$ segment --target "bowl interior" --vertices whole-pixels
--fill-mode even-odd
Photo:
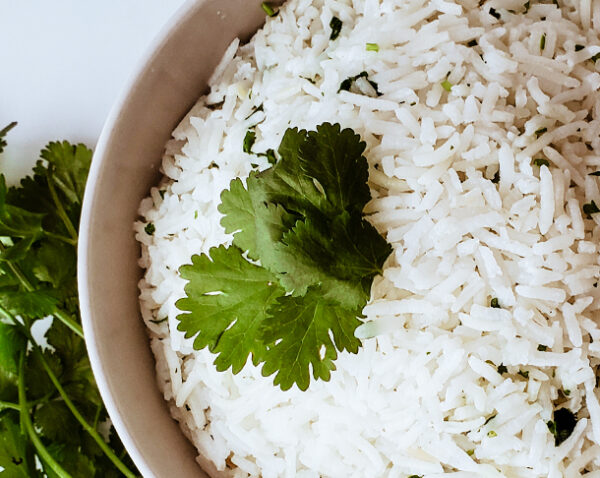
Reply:
[[[186,478],[204,476],[195,460],[196,453],[168,412],[168,407],[157,387],[154,364],[146,331],[139,313],[137,284],[143,273],[136,264],[140,253],[132,228],[140,201],[158,181],[160,164],[164,146],[175,126],[206,89],[208,79],[230,42],[236,37],[247,41],[266,19],[259,0],[201,0],[185,4],[165,29],[111,114],[105,126],[96,151],[86,190],[80,230],[79,261],[79,284],[82,318],[92,367],[106,406],[118,432],[143,476]]]

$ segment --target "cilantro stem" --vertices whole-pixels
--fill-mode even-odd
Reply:
[[[55,239],[73,246],[77,246],[77,241],[73,239],[66,236],[45,231],[44,233],[47,237]]]
[[[25,372],[25,349],[20,353],[19,368],[18,391],[21,422],[30,438],[42,461],[48,465],[59,478],[71,478],[71,475],[65,471],[62,467],[52,456],[48,451],[35,431],[30,417],[28,404],[26,399],[25,382],[24,378]]]
[[[48,171],[47,180],[50,194],[55,205],[59,216],[63,222],[69,234],[76,244],[78,240],[78,234],[76,229],[73,225],[57,195],[54,185],[53,175],[52,168],[49,166]]]
[[[33,351],[37,356],[46,372],[66,405],[74,416],[84,429],[94,440],[114,465],[128,478],[135,478],[135,474],[131,472],[113,452],[104,440],[98,433],[85,419],[73,403],[63,388],[58,379],[48,364],[37,343],[33,342]]]
[[[10,409],[18,411],[22,410],[21,409],[19,405],[15,403],[4,401],[0,401],[0,410],[6,409]]]
[[[80,337],[84,338],[83,332],[81,326],[77,323],[66,313],[62,309],[57,309],[53,315]]]

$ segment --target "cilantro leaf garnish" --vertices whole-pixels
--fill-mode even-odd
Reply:
[[[322,285],[324,296],[337,301],[351,309],[364,306],[369,297],[371,283],[374,276],[381,273],[381,266],[390,252],[385,241],[369,223],[346,214],[337,217],[328,224],[329,228],[319,226],[309,219],[299,222],[283,237],[281,242],[275,245],[275,256],[284,272],[278,275],[283,286],[292,293],[303,295],[310,286]]]
[[[339,351],[357,352],[361,342],[353,334],[361,322],[361,311],[369,298],[373,278],[382,272],[383,264],[392,248],[364,217],[362,211],[372,195],[368,186],[368,165],[363,153],[366,146],[352,130],[325,123],[310,132],[293,128],[287,130],[277,151],[279,158],[271,168],[250,174],[245,182],[235,178],[221,195],[222,225],[227,233],[233,234],[233,246],[212,248],[208,254],[192,256],[192,264],[180,267],[180,276],[188,281],[185,289],[186,297],[176,303],[180,311],[178,328],[188,338],[194,338],[195,349],[206,348],[216,354],[215,365],[220,372],[231,368],[234,374],[241,370],[251,355],[254,365],[262,364],[263,375],[275,374],[274,383],[286,391],[295,384],[303,391],[309,386],[311,368],[314,379],[328,380]]]
[[[331,371],[336,369],[333,362],[337,357],[337,350],[346,350],[356,354],[360,345],[360,340],[354,337],[354,330],[362,323],[357,317],[358,313],[351,314],[334,302],[326,300],[319,288],[310,288],[303,297],[284,296],[277,300],[277,304],[269,308],[270,316],[265,323],[263,339],[266,343],[274,344],[267,349],[262,374],[268,376],[275,373],[274,384],[287,391],[295,382],[301,390],[307,390],[310,380],[310,363],[315,379],[329,380]]]
[[[197,350],[208,346],[210,351],[218,355],[215,361],[218,370],[223,371],[231,366],[234,373],[238,373],[246,363],[248,356],[252,354],[253,362],[257,365],[263,358],[265,347],[258,337],[261,326],[266,317],[268,306],[285,293],[270,271],[250,263],[244,258],[240,249],[236,247],[226,248],[222,246],[210,250],[210,257],[206,255],[197,255],[193,256],[191,265],[185,265],[180,268],[181,277],[189,281],[185,288],[187,297],[179,300],[176,306],[182,311],[190,313],[178,315],[179,322],[178,329],[185,332],[187,338],[195,336],[194,346]],[[201,310],[201,315],[193,312]]]

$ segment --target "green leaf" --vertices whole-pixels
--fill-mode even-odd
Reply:
[[[260,185],[259,178],[252,172],[247,180],[248,190],[244,187],[243,183],[239,178],[231,181],[229,190],[225,190],[221,195],[221,203],[218,208],[220,212],[224,214],[221,223],[227,233],[234,233],[234,245],[238,247],[243,251],[248,251],[249,257],[255,260],[269,251],[273,244],[279,241],[283,235],[295,221],[295,217],[287,212],[282,206],[267,202],[266,194]]]
[[[307,131],[294,128],[286,131],[279,147],[278,152],[281,158],[273,167],[261,172],[256,176],[261,180],[256,182],[256,187],[261,188],[264,196],[268,202],[278,204],[291,214],[308,215],[328,214],[332,209],[324,193],[315,182],[301,167],[300,150],[307,140]]]
[[[9,124],[1,130],[0,131],[0,153],[2,153],[7,144],[5,140],[5,137],[10,130],[14,128],[17,124],[16,122],[12,122]]]
[[[28,354],[25,365],[26,367],[25,373],[27,390],[27,399],[34,400],[51,395],[56,394],[56,390],[44,368],[37,354]],[[47,350],[42,352],[46,361],[55,375],[60,376],[62,373],[62,365],[58,356],[51,351]]]
[[[42,235],[42,215],[30,212],[21,208],[6,204],[7,191],[8,192],[4,175],[0,174],[0,236],[23,237],[31,237],[36,238]]]
[[[58,442],[54,442],[47,448],[51,454],[70,475],[74,478],[85,478],[105,476],[106,475],[97,475],[96,466],[92,458],[83,453],[81,447],[74,444],[67,444]],[[48,474],[48,478],[52,478],[56,476],[51,470],[45,469],[44,471]]]
[[[298,158],[301,169],[305,174],[318,182],[317,189],[327,198],[327,207],[320,210],[325,214],[330,215],[340,214],[344,211],[362,213],[363,208],[371,198],[370,190],[367,183],[368,179],[368,163],[362,154],[367,146],[351,128],[342,130],[339,124],[322,123],[315,131],[308,132],[306,140],[300,147]]]
[[[266,343],[272,344],[266,353],[262,373],[266,376],[276,373],[274,383],[286,391],[295,384],[302,390],[306,390],[310,382],[310,367],[312,367],[314,379],[329,380],[331,371],[336,369],[333,362],[337,357],[337,351],[346,350],[355,354],[360,346],[360,340],[354,337],[354,331],[361,323],[357,316],[357,312],[343,308],[334,302],[326,300],[318,288],[310,289],[304,297],[285,296],[278,298],[277,303],[268,309],[269,316],[264,323],[263,336]]]
[[[80,426],[68,408],[63,401],[53,400],[43,404],[35,411],[35,425],[39,428],[42,435],[52,441],[56,441],[64,443],[77,444],[81,441],[81,435],[79,431]]]
[[[16,389],[18,378],[18,362],[20,352],[26,348],[26,340],[18,329],[14,326],[0,323],[0,400],[10,401],[16,397]]]
[[[281,160],[272,167],[256,175],[256,179],[248,185],[250,192],[261,200],[281,205],[289,213],[303,216],[324,217],[335,216],[345,212],[360,212],[371,198],[368,184],[368,166],[366,160],[362,155],[366,146],[352,130],[348,129],[341,130],[341,126],[325,123],[317,127],[316,131],[307,132],[293,128],[286,131],[278,150]]]
[[[77,295],[76,280],[76,252],[73,246],[53,239],[47,239],[34,251],[34,261],[31,268],[33,274],[39,281],[48,283],[53,287],[71,295]]]
[[[51,291],[41,289],[32,292],[22,291],[0,291],[0,304],[14,315],[20,315],[32,318],[42,318],[53,314],[57,310],[58,300]]]
[[[92,156],[92,151],[82,144],[73,145],[66,141],[61,142],[50,142],[41,153],[41,157],[44,161],[38,163],[36,167],[35,171],[41,173],[41,168],[48,168],[56,185],[60,190],[68,202],[81,204],[83,199],[83,195]]]
[[[183,313],[178,316],[179,324],[177,329],[185,333],[186,338],[194,337],[194,348],[199,349],[208,347],[210,351],[218,355],[215,361],[218,370],[223,371],[231,367],[234,373],[240,372],[251,354],[254,364],[258,364],[264,355],[265,347],[258,339],[260,327],[266,316],[266,309],[284,292],[271,272],[247,261],[238,247],[221,247],[210,249],[210,257],[203,255],[192,256],[192,265],[185,265],[180,268],[181,277],[189,281],[185,288],[187,298],[180,299],[176,305]]]
[[[35,241],[35,237],[28,237],[17,240],[16,243],[0,252],[0,261],[9,262],[14,262],[19,261],[25,258],[30,250],[32,246]]]
[[[282,241],[274,246],[274,255],[279,268],[276,272],[281,283],[287,290],[295,295],[303,295],[310,286],[321,285],[324,296],[352,309],[364,307],[370,295],[370,289],[373,278],[382,271],[382,264],[391,252],[391,247],[379,234],[372,225],[360,217],[344,214],[325,224],[320,225],[309,219],[297,222],[295,227],[283,236]]]
[[[35,470],[30,469],[29,462],[27,455],[28,438],[22,434],[18,421],[13,414],[2,414],[0,417],[0,466],[4,470],[0,472],[0,477],[13,478],[23,477],[24,478],[31,478],[39,475]]]

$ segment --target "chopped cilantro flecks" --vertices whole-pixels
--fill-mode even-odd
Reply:
[[[450,92],[452,88],[453,85],[448,80],[444,80],[441,84],[442,88],[448,92]]]
[[[378,89],[378,84],[375,82],[369,79],[369,75],[365,70],[357,75],[348,78],[343,81],[339,86],[338,93],[341,91],[350,91],[352,87],[359,78],[365,78],[368,82],[374,89],[377,96],[382,96]]]
[[[500,13],[495,10],[494,8],[490,8],[489,10],[489,14],[495,18],[499,20],[501,17]]]
[[[248,130],[244,138],[243,143],[243,152],[247,153],[248,154],[252,154],[252,148],[256,140],[256,133],[252,130]]]
[[[530,7],[530,0],[529,0],[524,4],[525,12],[526,14],[529,11]]]
[[[248,119],[256,113],[260,111],[264,111],[264,105],[262,102],[259,106],[253,107],[251,112],[250,113],[245,119],[246,120]]]
[[[485,421],[483,426],[485,426],[486,425],[498,415],[495,414],[491,416],[486,419],[486,421]]]
[[[495,184],[499,182],[500,178],[500,174],[499,171],[496,171],[493,178],[492,177],[491,182]]]
[[[155,233],[155,225],[151,222],[147,224],[146,225],[144,229],[145,233],[151,236]]]
[[[423,475],[411,475],[407,478],[423,478]]]
[[[594,55],[589,59],[594,62],[594,63],[600,59],[600,53],[598,53]]]
[[[545,33],[541,35],[540,42],[540,49],[542,52],[545,48],[546,40],[546,35]]]
[[[508,370],[506,366],[501,363],[498,367],[497,370],[498,374],[502,375],[503,374],[508,372]]]
[[[150,322],[158,325],[159,324],[163,323],[169,319],[166,316],[165,318],[159,319],[154,319],[150,320]]]
[[[268,149],[265,153],[261,153],[261,156],[265,156],[266,157],[269,164],[274,165],[277,161],[276,154],[275,156],[275,151],[272,149]]]
[[[600,212],[600,210],[597,206],[595,202],[593,200],[589,203],[584,204],[582,208],[584,213],[589,217],[593,214]]]
[[[541,167],[545,165],[545,166],[550,167],[550,163],[549,160],[542,158],[537,158],[533,160],[533,164],[541,168]]]
[[[492,430],[487,433],[487,436],[491,438],[497,437],[497,433],[493,430]]]
[[[273,8],[273,6],[268,2],[262,2],[261,6],[264,12],[270,17],[275,17],[279,12]]]
[[[529,377],[529,371],[527,371],[519,370],[518,375],[522,376],[523,378],[528,379]]]
[[[568,397],[569,395],[570,397],[571,391],[568,389],[564,389],[566,390],[563,390],[564,395]]]
[[[368,163],[363,155],[366,145],[352,130],[325,123],[310,132],[293,128],[286,131],[277,152],[278,160],[272,167],[260,172],[252,172],[246,181],[234,179],[222,194],[219,210],[223,215],[221,223],[227,233],[233,234],[233,245],[212,248],[208,254],[194,255],[190,264],[179,268],[180,277],[188,281],[185,287],[186,296],[176,304],[180,311],[178,329],[193,340],[194,349],[208,348],[214,355],[216,370],[239,373],[248,360],[262,367],[263,376],[275,375],[273,383],[286,391],[294,385],[305,391],[312,380],[329,380],[339,352],[357,353],[362,342],[353,334],[361,322],[361,312],[369,297],[373,278],[380,273],[384,262],[391,252],[391,246],[363,216],[363,208],[371,198],[368,182]]]
[[[469,456],[473,456],[475,451],[474,449],[468,449],[470,450],[466,450],[467,455]]]
[[[339,36],[340,35],[343,24],[343,23],[338,17],[334,16],[333,16],[329,24],[329,25],[331,29],[330,40],[332,41],[336,40]]]
[[[585,47],[584,45],[578,44],[576,45],[575,46],[575,51],[578,52],[584,49]]]
[[[541,135],[547,132],[547,127],[543,127],[537,130],[536,130],[534,134],[539,138]]]
[[[470,41],[467,44],[467,46],[472,47],[479,45],[478,44],[477,40],[474,39]]]
[[[491,299],[490,303],[490,307],[495,308],[501,308],[499,304],[499,301],[497,297],[495,297]]]
[[[194,219],[197,219],[198,217],[198,210],[195,210],[194,215]]]
[[[600,171],[596,171],[594,172],[587,174],[590,176],[600,176]]]
[[[376,43],[366,43],[366,51],[379,52],[379,45]]]
[[[542,351],[543,352],[547,351],[547,346],[545,345],[539,344],[537,348],[538,351]]]
[[[567,408],[562,408],[554,412],[554,421],[548,421],[547,424],[549,430],[555,437],[555,446],[559,446],[563,442],[572,434],[577,422],[577,416]]]

